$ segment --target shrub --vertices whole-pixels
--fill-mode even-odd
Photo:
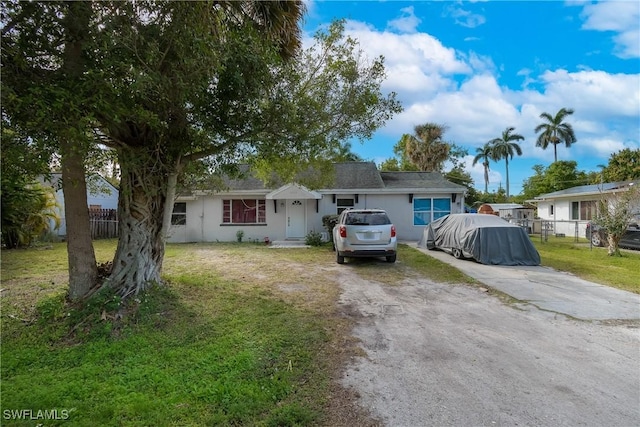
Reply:
[[[311,231],[306,235],[305,239],[305,243],[308,245],[313,246],[321,246],[322,244],[322,237],[321,233],[313,231]]]
[[[237,242],[240,243],[242,242],[244,234],[244,231],[240,230],[239,229],[236,233]]]

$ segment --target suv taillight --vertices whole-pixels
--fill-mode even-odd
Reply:
[[[396,237],[396,229],[394,225],[392,225],[391,228],[391,237]]]
[[[344,225],[341,225],[339,229],[339,233],[340,237],[345,238],[347,237],[347,233],[346,228]]]

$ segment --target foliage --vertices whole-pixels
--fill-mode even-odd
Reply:
[[[381,126],[395,114],[403,110],[394,93],[383,94],[380,87],[386,76],[383,57],[371,59],[365,57],[356,40],[344,35],[344,21],[335,21],[327,29],[318,31],[314,36],[314,44],[304,51],[294,60],[284,64],[278,70],[278,84],[273,87],[261,110],[262,120],[267,122],[251,141],[255,149],[246,158],[259,178],[268,183],[273,183],[274,178],[284,183],[295,180],[309,188],[320,188],[333,178],[331,162],[360,160],[350,152],[350,140],[366,141]],[[307,170],[316,170],[317,174],[308,174]]]
[[[540,133],[536,142],[536,146],[546,150],[549,145],[553,145],[554,151],[554,162],[557,161],[557,144],[564,143],[567,148],[577,141],[572,125],[569,123],[565,122],[565,118],[574,113],[574,109],[562,108],[553,116],[548,113],[544,112],[540,114],[540,118],[544,120],[544,122],[535,127],[535,133]]]
[[[333,240],[333,229],[337,224],[339,219],[339,215],[335,214],[330,214],[332,215],[325,215],[322,217],[322,221],[323,225],[329,234],[330,238],[330,240]]]
[[[309,231],[305,237],[305,243],[306,245],[315,246],[321,246],[323,242],[322,241],[322,234],[319,232],[313,231]]]
[[[501,137],[495,138],[490,141],[491,147],[491,153],[493,160],[498,161],[503,159],[505,160],[506,180],[506,196],[508,200],[510,195],[509,188],[509,159],[513,157],[515,154],[520,155],[522,154],[522,149],[515,141],[524,140],[524,136],[512,132],[516,129],[513,127],[507,127],[502,133]]]
[[[428,123],[415,126],[413,135],[408,134],[404,134],[398,143],[399,147],[397,151],[402,153],[410,163],[420,171],[431,171],[442,172],[445,161],[449,158],[451,144],[443,140],[443,136],[447,128],[445,125],[433,123]]]
[[[558,161],[551,164],[546,168],[542,165],[533,165],[534,174],[524,181],[522,195],[523,199],[532,199],[542,194],[554,192],[577,186],[589,184],[588,175],[583,171],[577,170],[577,161]]]
[[[244,235],[244,231],[242,230],[238,230],[236,233],[236,239],[238,243],[241,243],[243,239]]]
[[[619,192],[603,194],[599,204],[598,214],[596,218],[593,222],[606,230],[608,238],[608,254],[612,256],[620,256],[621,254],[618,245],[629,224],[635,215],[640,214],[640,187],[633,185],[626,189]]]
[[[609,158],[608,163],[601,172],[600,178],[605,182],[618,182],[637,179],[640,179],[640,149],[634,150],[627,148],[612,154]]]

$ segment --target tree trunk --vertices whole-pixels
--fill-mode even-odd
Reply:
[[[509,156],[505,157],[506,171],[506,195],[507,199],[508,199],[510,195],[509,184],[509,166],[508,157]]]
[[[67,240],[68,263],[69,269],[69,299],[78,300],[84,297],[97,282],[97,269],[95,255],[91,237],[84,164],[84,157],[73,144],[65,141],[61,143],[62,186],[65,200],[65,209]]]
[[[121,169],[121,182],[118,207],[119,221],[119,238],[117,250],[114,258],[112,272],[106,283],[122,297],[138,294],[153,284],[161,282],[161,273],[164,251],[163,218],[167,201],[166,192],[169,173],[154,168],[155,163],[134,149],[118,151]]]
[[[83,142],[78,137],[78,132],[70,129],[67,137],[60,140],[63,191],[65,200],[65,210],[67,237],[67,244],[69,271],[69,296],[71,300],[77,300],[86,296],[97,280],[97,269],[95,255],[91,238],[84,162],[86,150]],[[87,35],[92,10],[90,4],[86,2],[71,2],[64,23],[67,40],[65,44],[63,70],[64,78],[71,80],[81,80],[84,70],[84,62],[82,54]],[[79,114],[72,115],[78,109],[68,105],[69,111],[65,117],[66,122],[73,126],[80,122]]]

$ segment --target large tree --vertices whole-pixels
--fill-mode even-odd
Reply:
[[[589,183],[588,175],[583,171],[578,170],[576,161],[559,161],[551,164],[546,168],[542,165],[533,165],[534,174],[524,181],[522,195],[523,200],[532,199],[542,194],[558,191],[577,186],[585,185]]]
[[[99,81],[88,74],[87,62],[90,61],[91,44],[95,41],[91,31],[94,12],[92,4],[88,2],[23,2],[9,1],[2,4],[3,38],[2,61],[2,96],[3,114],[7,114],[12,124],[21,127],[36,140],[45,141],[59,153],[65,204],[69,274],[69,294],[72,299],[76,299],[87,293],[94,284],[97,277],[97,270],[89,227],[84,162],[90,147],[88,135],[88,124],[91,120],[91,109],[100,108],[98,100],[103,99]]]
[[[300,2],[100,2],[88,3],[94,14],[89,27],[94,38],[80,53],[86,60],[83,76],[100,85],[85,124],[95,129],[99,142],[116,150],[121,171],[120,200],[120,236],[112,273],[106,283],[123,296],[139,292],[150,283],[159,282],[164,250],[163,220],[171,210],[177,177],[193,161],[207,158],[213,164],[222,165],[249,157],[259,169],[265,159],[288,160],[289,164],[308,157],[314,159],[337,147],[338,139],[369,135],[391,114],[400,108],[393,95],[384,98],[378,90],[385,71],[379,59],[368,69],[351,57],[337,64],[319,62],[321,72],[301,86],[301,73],[288,75],[288,65],[281,60],[294,58],[300,35],[298,24],[303,8]],[[312,103],[291,89],[300,88],[311,94],[317,85],[325,89],[315,92],[316,102]],[[333,110],[333,116],[321,109],[332,94],[339,94],[331,105],[344,106]],[[331,31],[324,37],[340,40],[342,35],[329,37],[337,31]],[[314,121],[323,122],[327,136]],[[365,85],[361,73],[371,78]],[[302,122],[313,126],[293,127]],[[356,62],[361,67],[347,67]]]
[[[524,138],[521,134],[513,133],[516,129],[513,127],[507,127],[502,133],[501,137],[492,139],[489,143],[491,146],[491,152],[494,160],[498,161],[503,159],[505,160],[506,180],[506,197],[510,198],[509,185],[509,159],[513,158],[514,155],[522,155],[522,149],[515,141],[524,140]]]
[[[488,193],[489,174],[490,166],[490,161],[493,157],[492,146],[490,143],[486,143],[483,147],[478,147],[476,150],[476,155],[473,160],[472,165],[476,165],[479,161],[483,161],[482,162],[484,173],[485,193]]]
[[[574,109],[562,108],[553,116],[545,111],[539,117],[545,121],[535,128],[535,133],[540,133],[536,142],[536,146],[547,149],[549,145],[553,145],[554,151],[554,162],[557,161],[557,144],[564,143],[567,148],[578,141],[577,140],[572,125],[564,120],[574,113]]]
[[[609,182],[615,182],[631,180],[640,178],[640,149],[633,150],[628,148],[615,153],[611,154],[607,164],[602,171],[602,180]]]

